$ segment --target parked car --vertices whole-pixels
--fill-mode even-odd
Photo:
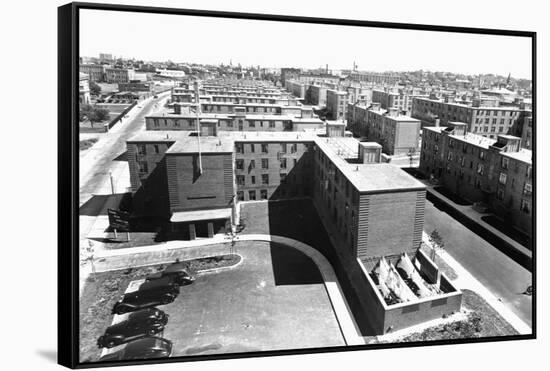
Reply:
[[[166,339],[158,337],[145,337],[128,343],[125,348],[119,351],[105,355],[98,360],[101,361],[133,360],[147,359],[166,358],[170,356],[172,351],[172,342]]]
[[[168,277],[172,279],[173,282],[181,286],[185,285],[190,284],[195,281],[195,275],[187,268],[187,264],[176,260],[177,261],[167,266],[163,271],[153,274],[147,276],[146,279],[148,281],[158,280],[159,279]]]
[[[131,292],[123,295],[121,299],[114,306],[112,310],[112,314],[121,314],[135,311],[146,308],[153,307],[157,305],[172,303],[179,294],[179,286],[168,277],[165,277],[160,279],[144,282],[137,291]]]
[[[115,324],[107,328],[104,334],[98,338],[97,343],[99,348],[105,347],[110,348],[137,339],[147,336],[151,336],[163,331],[168,319],[168,315],[156,308],[147,308],[130,314],[126,320]]]

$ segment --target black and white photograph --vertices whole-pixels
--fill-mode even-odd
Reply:
[[[76,3],[59,8],[61,18],[71,16],[73,54],[59,60],[72,74],[71,91],[59,90],[73,99],[71,122],[60,122],[60,131],[71,124],[73,185],[74,229],[71,264],[75,280],[71,282],[73,319],[63,316],[74,335],[63,354],[74,354],[64,365],[91,367],[144,363],[338,351],[535,338],[535,257],[536,167],[535,32],[404,24],[307,17]]]

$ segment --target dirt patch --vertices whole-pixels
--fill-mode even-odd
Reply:
[[[481,297],[476,293],[468,289],[463,290],[463,307],[469,311],[468,317],[464,320],[443,324],[426,329],[420,332],[411,334],[393,342],[410,342],[461,339],[468,339],[490,337],[518,335],[519,333],[492,307]]]
[[[87,139],[79,141],[79,150],[82,151],[88,149],[94,145],[98,140],[100,138],[89,138],[91,139]]]

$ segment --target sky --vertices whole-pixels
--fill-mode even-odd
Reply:
[[[117,57],[134,58],[142,60],[218,64],[240,63],[244,66],[317,68],[328,65],[330,69],[351,69],[355,60],[359,70],[380,72],[424,70],[471,74],[491,73],[506,76],[510,73],[512,77],[531,79],[531,39],[526,37],[485,35],[363,27],[233,19],[93,10],[83,9],[80,18],[80,56],[98,57],[100,53],[110,53]]]

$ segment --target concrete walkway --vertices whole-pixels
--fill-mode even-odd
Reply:
[[[458,289],[468,289],[477,293],[486,301],[517,331],[521,334],[532,334],[532,330],[530,326],[523,321],[505,305],[492,293],[472,275],[458,262],[454,258],[444,251],[438,250],[435,252],[456,272],[459,277],[451,281]],[[423,231],[423,242],[430,248],[432,247],[427,234]]]
[[[244,234],[238,236],[234,241],[257,241],[272,242],[294,248],[310,258],[317,266],[323,278],[325,287],[345,341],[347,345],[361,345],[366,343],[363,339],[331,265],[323,255],[312,247],[299,241],[285,237],[260,234]],[[185,254],[179,259],[184,260],[229,253],[227,247],[224,243],[230,243],[230,239],[223,235],[217,235],[210,239],[187,241],[172,241],[158,245],[144,246],[120,250],[100,251],[95,256],[96,262],[96,271],[112,270],[128,267],[129,259],[116,259],[139,254],[171,251]],[[80,286],[81,292],[87,276],[91,273],[90,264],[80,267]],[[157,259],[145,259],[142,265],[165,263],[175,260],[162,255]],[[130,266],[137,266],[135,262]]]

